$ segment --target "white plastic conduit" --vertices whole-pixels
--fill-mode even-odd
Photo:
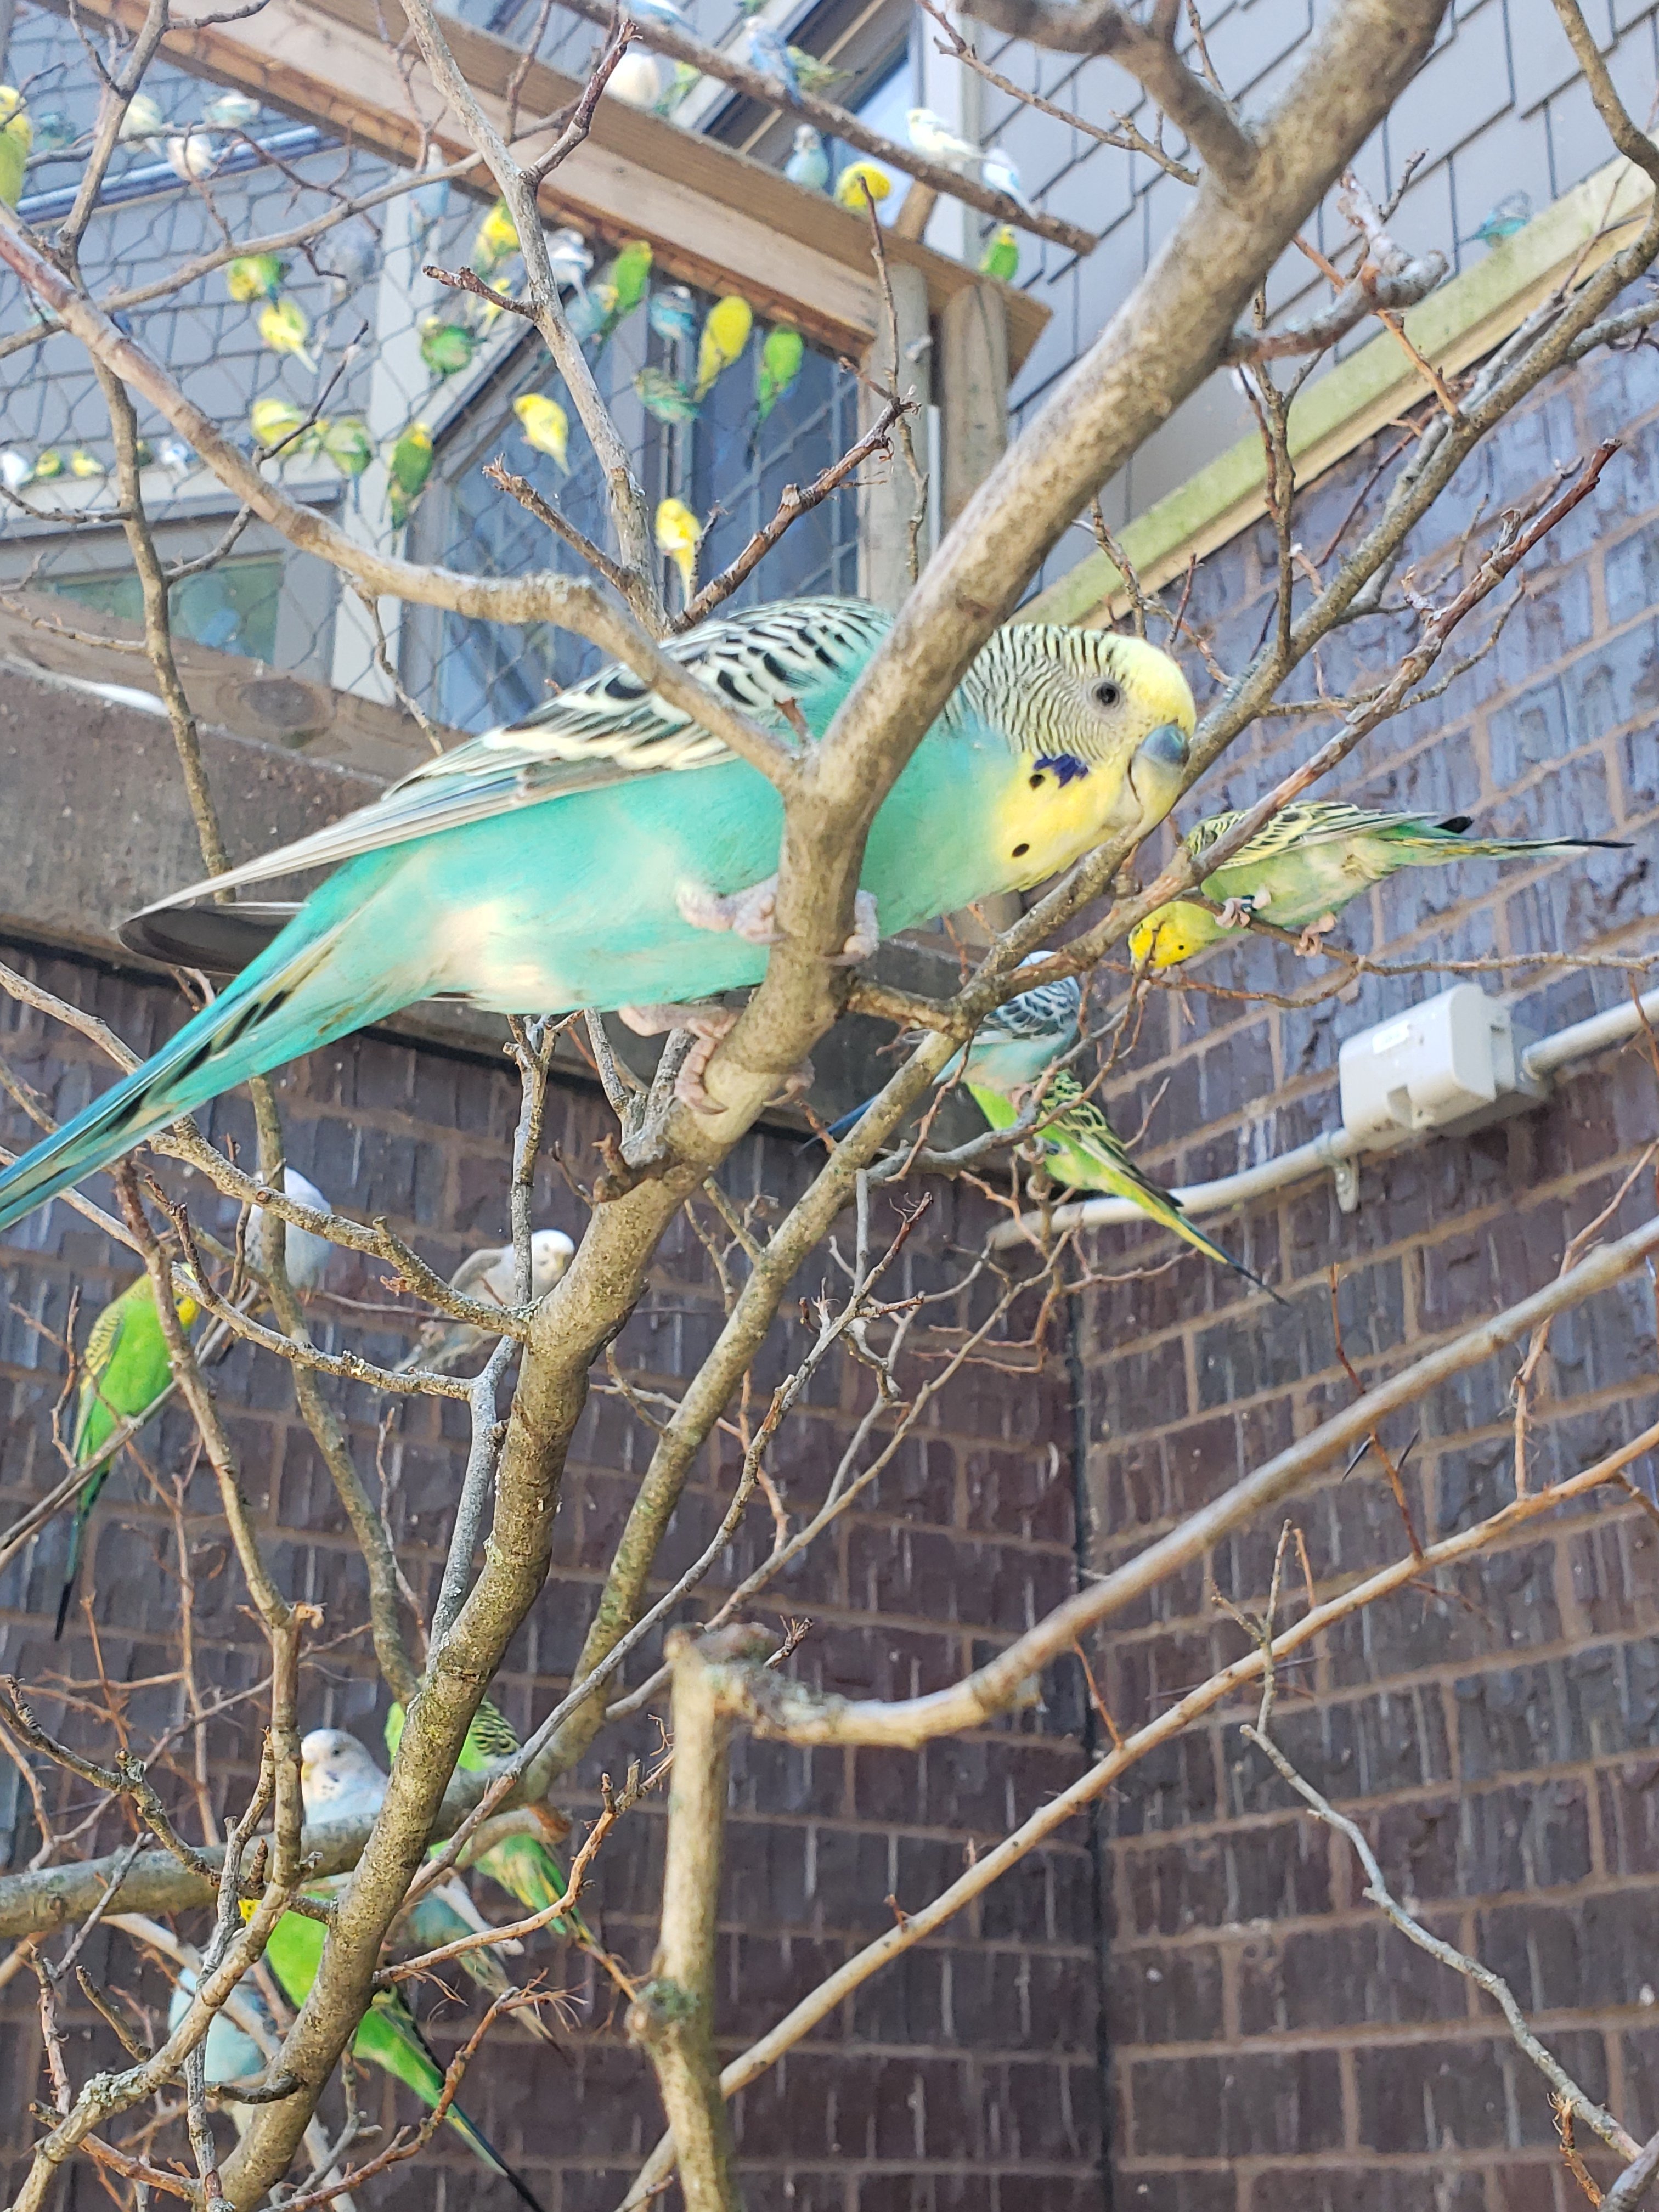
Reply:
[[[1340,1127],[1253,1168],[1172,1192],[1183,1210],[1194,1218],[1212,1215],[1330,1171],[1340,1176],[1365,1152],[1402,1149],[1398,1139],[1361,1136]],[[1635,1002],[1614,1008],[1537,1040],[1521,1056],[1526,1074],[1541,1081],[1562,1066],[1635,1035],[1645,1020],[1659,1024],[1659,989]],[[1099,1195],[1054,1207],[1047,1218],[1055,1229],[1130,1223],[1146,1217],[1129,1200]],[[1044,1216],[1033,1212],[999,1225],[989,1240],[993,1249],[1005,1249],[1041,1231]]]

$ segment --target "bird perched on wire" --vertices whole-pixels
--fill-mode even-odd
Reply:
[[[1493,246],[1518,234],[1532,219],[1533,205],[1529,193],[1522,188],[1507,194],[1491,210],[1467,242],[1479,241]]]
[[[258,101],[242,93],[231,90],[221,94],[204,106],[202,119],[211,128],[224,131],[250,131],[263,112]]]
[[[33,125],[21,93],[10,86],[0,86],[0,202],[15,210],[22,193],[27,166],[33,144]]]
[[[436,2107],[444,2087],[444,2070],[427,2045],[413,2014],[396,1987],[376,1989],[351,2044],[354,2058],[377,2065],[413,2091],[430,2110]],[[283,1914],[268,1938],[264,1956],[285,1995],[296,2008],[302,2006],[317,1977],[326,1932],[322,1922],[290,1911]],[[539,2202],[521,2178],[509,2166],[457,2100],[450,2102],[445,2118],[486,2167],[504,2178],[531,2212],[544,2212]],[[256,1909],[250,1900],[240,1905],[245,1919]]]
[[[566,689],[517,726],[480,737],[434,758],[343,821],[160,903],[167,907],[301,870],[334,869],[263,952],[147,1060],[0,1176],[0,1229],[229,1087],[441,992],[515,1013],[613,1008],[644,1032],[683,1024],[708,1045],[734,1018],[697,1002],[761,979],[774,929],[781,802],[767,778],[625,670],[611,665]],[[1187,680],[1168,654],[1132,635],[1039,623],[1009,623],[988,640],[877,810],[866,844],[855,924],[840,957],[866,958],[880,937],[1048,878],[1111,836],[1143,834],[1164,817],[1181,789],[1195,714]],[[665,641],[662,650],[791,744],[822,733],[890,630],[890,616],[858,599],[823,598],[748,607]],[[684,1102],[708,1108],[696,1051],[676,1079]]]
[[[550,457],[563,473],[568,474],[568,416],[558,402],[544,394],[523,394],[512,404],[525,440],[535,450]]]
[[[384,1801],[388,1780],[365,1745],[345,1731],[321,1728],[307,1733],[300,1746],[301,1790],[307,1818],[374,1820]],[[491,1929],[459,1875],[452,1873],[422,1894],[404,1916],[408,1939],[421,1951],[434,1949],[474,1933],[486,1933]],[[495,1996],[515,1986],[496,1955],[521,1956],[523,1945],[507,1937],[496,1944],[474,1948],[459,1954],[456,1961],[470,1977]],[[530,2013],[526,2018],[545,2039],[548,2033]]]
[[[697,335],[697,310],[689,287],[678,284],[662,288],[652,295],[647,310],[651,330],[672,345],[688,343]]]
[[[94,1325],[86,1346],[71,1450],[76,1465],[90,1470],[76,1504],[53,1637],[61,1639],[72,1597],[87,1527],[108,1476],[112,1459],[104,1448],[119,1426],[142,1419],[167,1390],[172,1380],[171,1356],[148,1273],[137,1277],[103,1309]],[[180,1325],[187,1330],[198,1316],[198,1302],[182,1292],[175,1301]]]
[[[1368,888],[1405,867],[1443,866],[1464,859],[1522,859],[1579,849],[1623,849],[1618,841],[1590,839],[1466,839],[1472,817],[1370,811],[1340,801],[1288,805],[1236,854],[1204,880],[1204,893],[1224,907],[1219,915],[1190,901],[1178,900],[1156,909],[1130,934],[1131,952],[1158,969],[1178,964],[1234,932],[1256,914],[1276,926],[1303,933],[1304,951],[1313,950],[1345,906]],[[1203,820],[1182,841],[1185,850],[1197,860],[1242,817],[1231,811]]]
[[[137,142],[157,142],[165,130],[165,119],[157,101],[148,93],[140,91],[133,94],[124,112],[117,131],[118,143],[131,144]]]
[[[793,100],[799,100],[802,93],[795,63],[786,41],[775,26],[757,18],[749,21],[746,36],[750,59],[755,68],[780,80]]]
[[[981,180],[988,188],[1012,200],[1028,215],[1036,213],[1033,204],[1023,191],[1018,167],[1000,146],[993,146],[980,158]]]
[[[268,252],[239,257],[226,264],[223,274],[230,298],[238,304],[249,304],[257,299],[275,301],[278,296],[289,264],[279,256]]]
[[[795,129],[793,150],[783,171],[787,179],[804,189],[821,193],[828,190],[831,167],[821,135],[811,124],[801,124]]]
[[[860,214],[865,213],[867,203],[880,204],[890,196],[893,182],[886,171],[872,161],[860,161],[848,164],[837,179],[832,196],[836,204]]]
[[[168,165],[184,183],[200,181],[210,175],[217,164],[219,155],[211,137],[204,131],[192,131],[172,136],[166,140],[166,158]]]
[[[704,528],[684,502],[672,495],[659,503],[654,516],[654,541],[658,550],[673,560],[681,579],[685,605],[695,596],[696,558]]]
[[[935,163],[961,173],[981,164],[981,150],[954,131],[943,118],[929,108],[920,106],[908,111],[907,118],[908,139],[913,149]]]
[[[1018,277],[1020,262],[1020,249],[1014,231],[1008,225],[1000,225],[991,234],[977,264],[980,273],[1006,283],[1012,283]]]
[[[394,527],[401,527],[413,503],[429,478],[435,458],[431,429],[422,421],[411,422],[393,444],[388,454],[388,510]]]
[[[750,303],[740,295],[727,295],[716,301],[708,310],[699,340],[696,372],[692,397],[701,403],[719,376],[741,357],[752,331],[753,315]]]
[[[566,1878],[544,1840],[527,1833],[507,1834],[472,1861],[472,1865],[532,1913],[543,1912],[563,1899],[567,1890]],[[463,1771],[481,1771],[517,1753],[520,1747],[515,1733],[501,1712],[487,1698],[481,1703],[468,1731],[457,1766]],[[384,1726],[387,1757],[395,1759],[406,1721],[403,1705],[393,1702]],[[557,1934],[573,1934],[592,1942],[592,1931],[574,1908],[568,1916],[556,1917],[547,1924]],[[563,1826],[544,1814],[550,1835]]]
[[[304,368],[314,374],[317,364],[307,347],[311,328],[307,318],[295,300],[286,296],[265,305],[257,320],[261,340],[273,351],[291,356]]]
[[[1059,1066],[1079,1042],[1081,992],[1078,978],[1069,977],[1038,986],[1003,1004],[983,1020],[964,1053],[955,1057],[934,1080],[942,1085],[957,1074],[993,1129],[1011,1128],[1030,1109],[1036,1123],[1032,1139],[1052,1179],[1067,1188],[1113,1194],[1127,1200],[1152,1221],[1264,1290],[1271,1287],[1190,1222],[1176,1198],[1138,1169],[1106,1115],[1068,1066]],[[866,1109],[862,1105],[831,1126],[830,1135],[842,1134]],[[1048,957],[1037,952],[1024,964]]]
[[[584,294],[587,273],[592,268],[593,254],[580,232],[569,228],[562,228],[547,235],[546,245],[550,270],[556,283]]]
[[[495,1341],[485,1329],[469,1322],[438,1315],[423,1324],[412,1351],[399,1364],[398,1372],[418,1368],[446,1372]],[[511,1244],[482,1249],[466,1256],[450,1279],[450,1287],[460,1295],[506,1310],[516,1304],[516,1259]],[[531,1302],[540,1302],[564,1274],[575,1247],[566,1233],[550,1228],[532,1233]]]
[[[320,1287],[335,1248],[325,1237],[292,1223],[284,1223],[284,1263],[289,1283],[296,1291],[305,1294]],[[250,1265],[261,1274],[268,1273],[270,1235],[266,1209],[255,1206],[250,1214],[244,1248]],[[287,1197],[319,1214],[328,1215],[333,1210],[321,1192],[295,1168],[284,1164],[283,1188]]]

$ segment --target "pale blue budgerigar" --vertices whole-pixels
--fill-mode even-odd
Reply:
[[[1064,1187],[1124,1197],[1146,1216],[1277,1298],[1268,1285],[1190,1222],[1176,1199],[1139,1169],[1106,1115],[1063,1060],[1079,1041],[1082,989],[1077,977],[1065,977],[1036,987],[1004,1003],[985,1018],[964,1052],[953,1057],[934,1080],[941,1085],[957,1074],[993,1129],[1010,1128],[1022,1117],[1038,1086],[1036,1141],[1050,1176]],[[866,1110],[863,1104],[830,1126],[830,1135],[841,1136]],[[1037,952],[1024,964],[1048,957]]]
[[[308,1732],[301,1743],[301,1789],[307,1818],[374,1820],[384,1801],[388,1778],[365,1745],[346,1731],[319,1728]],[[404,1929],[418,1951],[428,1951],[490,1928],[459,1875],[452,1874],[424,1893],[404,1917]],[[515,1939],[508,1938],[460,1954],[455,1962],[491,1995],[500,1995],[514,1986],[497,1955],[520,1956],[524,1946]],[[547,2040],[550,2033],[532,2010],[523,2016],[532,2032]]]
[[[708,1039],[735,1018],[724,1010],[666,1012],[760,981],[772,937],[782,804],[768,780],[628,671],[611,665],[550,701],[520,725],[488,733],[422,767],[356,814],[160,906],[294,872],[341,863],[255,961],[149,1060],[0,1176],[0,1228],[231,1086],[441,992],[507,1013],[616,1009],[645,1034],[681,1020]],[[1143,833],[1164,817],[1180,790],[1195,714],[1188,685],[1172,659],[1136,637],[1043,624],[1008,624],[989,640],[878,808],[866,844],[857,927],[842,957],[865,958],[880,937],[1046,878],[1115,833]],[[856,599],[817,599],[760,606],[700,625],[663,650],[789,743],[796,717],[820,735],[890,629],[890,616]],[[706,1106],[689,1060],[680,1095]]]
[[[746,30],[750,59],[755,68],[781,81],[793,99],[799,100],[801,90],[797,68],[785,40],[775,27],[762,21],[750,21]]]

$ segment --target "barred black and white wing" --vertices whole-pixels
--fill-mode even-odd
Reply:
[[[523,720],[472,739],[402,778],[373,804],[303,839],[157,902],[149,914],[228,889],[315,869],[574,791],[620,782],[639,774],[701,769],[731,757],[724,743],[661,698],[629,671],[612,664],[555,697]],[[856,599],[823,597],[759,606],[705,623],[663,646],[665,652],[738,708],[766,725],[787,731],[782,705],[847,687],[876,649],[891,623],[885,611]]]

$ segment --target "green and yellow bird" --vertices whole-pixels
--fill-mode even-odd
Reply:
[[[173,1378],[170,1355],[149,1274],[139,1275],[100,1311],[88,1340],[71,1449],[77,1466],[94,1462],[118,1425],[143,1417],[166,1390]],[[73,1594],[86,1528],[109,1473],[110,1460],[94,1465],[76,1501],[53,1638],[61,1638]],[[179,1322],[188,1329],[199,1310],[194,1299],[180,1294],[176,1302]]]
[[[388,510],[394,526],[402,527],[412,505],[430,477],[435,458],[432,432],[424,422],[411,422],[392,447],[386,457],[388,471]]]
[[[230,298],[239,304],[251,304],[255,299],[277,300],[289,264],[276,254],[269,252],[235,258],[225,265],[224,275]]]
[[[1180,963],[1226,937],[1252,915],[1316,940],[1352,898],[1404,867],[1442,866],[1463,859],[1522,859],[1578,849],[1620,848],[1617,841],[1589,839],[1468,839],[1471,817],[1371,811],[1341,801],[1289,805],[1236,854],[1204,880],[1204,892],[1219,903],[1232,905],[1238,924],[1190,901],[1176,900],[1155,910],[1130,936],[1131,953],[1161,970]],[[1200,822],[1182,841],[1184,849],[1197,860],[1243,817],[1236,810]]]
[[[1176,1200],[1137,1167],[1109,1121],[1068,1067],[1056,1066],[1079,1041],[1082,991],[1077,977],[1066,977],[1037,987],[1006,1002],[984,1019],[968,1047],[943,1067],[935,1082],[942,1085],[957,1074],[993,1129],[1007,1129],[1018,1122],[1041,1084],[1034,1138],[1050,1177],[1066,1188],[1122,1197],[1150,1219],[1277,1298],[1269,1285],[1192,1223]],[[842,1136],[865,1112],[868,1101],[830,1126],[830,1136]]]
[[[757,369],[757,416],[758,423],[763,423],[781,399],[791,391],[801,374],[805,357],[805,341],[799,331],[787,325],[776,325],[769,331],[762,348]]]
[[[611,665],[568,687],[515,726],[482,735],[423,764],[354,814],[216,879],[208,893],[293,872],[332,868],[266,949],[153,1055],[0,1176],[0,1230],[223,1091],[441,992],[501,1012],[611,1009],[644,1034],[679,1023],[718,1037],[718,1011],[694,1006],[763,978],[775,933],[782,803],[769,779],[624,668]],[[1099,630],[1014,622],[993,633],[916,745],[871,822],[844,961],[867,958],[878,940],[994,894],[1036,885],[1113,836],[1137,837],[1162,819],[1180,790],[1195,718],[1192,694],[1176,663],[1147,641]],[[890,615],[858,599],[824,597],[744,607],[665,641],[664,652],[791,745],[817,742],[890,630]],[[683,1103],[709,1111],[690,1059],[678,1080]]]
[[[352,2042],[353,2057],[378,2066],[414,2092],[429,2109],[435,2108],[443,2087],[444,2069],[428,2045],[411,2011],[396,1988],[377,1990]],[[285,1912],[267,1940],[264,1956],[290,2003],[301,2008],[317,1977],[327,1931],[322,1923],[297,1913]],[[446,2118],[484,2166],[502,2176],[532,2212],[543,2212],[538,2199],[456,2100],[449,2106]],[[244,1901],[241,1909],[245,1918],[252,1915],[253,1905]]]
[[[505,1837],[472,1863],[473,1870],[482,1872],[533,1914],[544,1911],[564,1899],[566,1879],[544,1841],[525,1833]],[[503,1714],[487,1699],[481,1704],[466,1735],[458,1765],[462,1771],[479,1771],[519,1752],[519,1739]],[[404,1708],[394,1702],[387,1716],[384,1733],[388,1757],[395,1760],[404,1726]],[[557,1917],[548,1923],[556,1932],[592,1941],[592,1932],[578,1911]]]
[[[33,148],[33,127],[21,95],[14,87],[0,86],[0,202],[15,210],[21,198],[28,159]]]

